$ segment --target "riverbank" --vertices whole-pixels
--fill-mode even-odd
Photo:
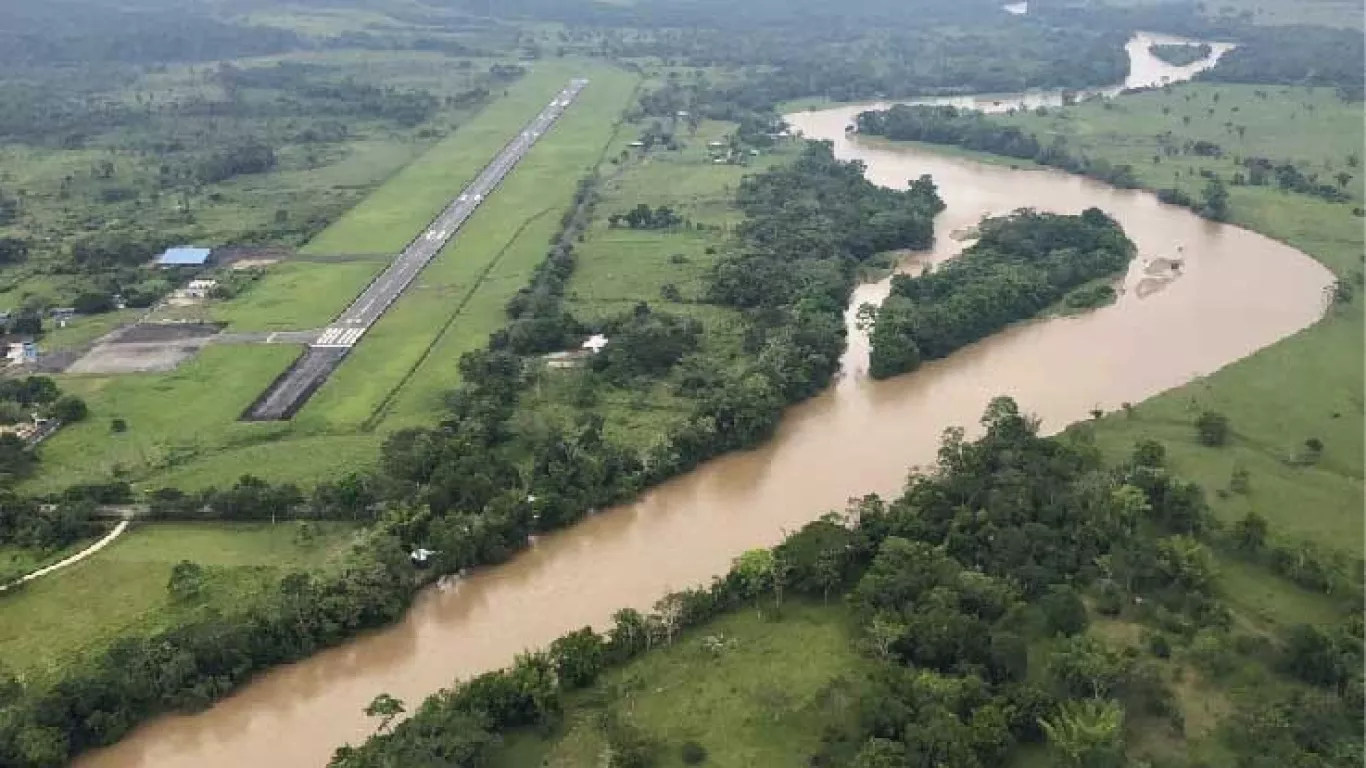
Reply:
[[[670,595],[646,615],[623,609],[603,635],[582,628],[521,657],[508,669],[484,674],[429,698],[410,720],[337,752],[334,768],[378,768],[399,763],[422,764],[439,755],[457,765],[589,767],[606,754],[638,766],[906,765],[908,755],[955,755],[959,764],[1019,767],[1068,762],[1068,754],[1103,754],[1083,766],[1192,760],[1223,768],[1272,754],[1280,762],[1349,768],[1359,739],[1360,630],[1352,618],[1361,591],[1346,596],[1312,625],[1260,627],[1212,577],[1213,550],[1231,548],[1251,557],[1257,544],[1214,529],[1198,493],[1168,470],[1161,452],[1142,451],[1106,467],[1091,445],[1087,425],[1045,440],[1012,400],[1000,398],[984,413],[985,437],[972,443],[950,436],[934,472],[915,476],[889,504],[870,496],[850,505],[848,518],[812,522],[771,550],[749,550],[708,587]],[[1085,742],[1067,735],[1085,725]]]
[[[1030,114],[992,115],[990,121],[1027,132],[1044,145],[1057,144],[1072,153],[1131,167],[1138,182],[1150,189],[1175,188],[1195,197],[1215,173],[1229,184],[1229,221],[1296,247],[1322,263],[1357,297],[1335,303],[1320,322],[1288,339],[1183,386],[1113,413],[1095,425],[1098,442],[1114,457],[1123,454],[1138,439],[1156,439],[1169,445],[1174,467],[1211,490],[1215,513],[1228,524],[1254,513],[1270,520],[1283,537],[1358,557],[1362,554],[1363,371],[1362,224],[1353,209],[1362,206],[1360,102],[1342,102],[1330,89],[1188,84],[1158,91]],[[1235,159],[1261,156],[1317,174],[1342,191],[1347,199],[1340,203],[1292,190],[1233,183],[1247,168]],[[1228,416],[1233,434],[1228,446],[1213,451],[1196,443],[1192,422],[1206,409]],[[1028,161],[921,142],[915,149],[1029,169],[1044,168]],[[1231,479],[1236,470],[1251,477],[1250,491],[1234,492]],[[1324,448],[1306,461],[1308,440],[1318,440]],[[1187,149],[1195,142],[1206,142],[1199,155]],[[894,148],[895,144],[872,138],[875,146]]]

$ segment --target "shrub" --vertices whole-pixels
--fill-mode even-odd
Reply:
[[[689,740],[683,743],[680,750],[680,755],[682,760],[685,765],[699,765],[703,763],[707,760],[708,754],[705,748],[701,745],[694,741]]]
[[[77,396],[67,395],[58,399],[52,406],[52,416],[65,423],[71,423],[83,420],[88,414],[88,408],[84,401]]]
[[[1218,447],[1226,444],[1229,436],[1229,422],[1227,417],[1217,412],[1211,411],[1205,411],[1195,420],[1195,425],[1199,442],[1203,445],[1211,447]]]
[[[1161,659],[1166,659],[1170,657],[1172,649],[1167,634],[1159,632],[1149,636],[1148,641],[1148,648],[1152,655]]]
[[[1135,465],[1147,467],[1159,468],[1165,464],[1165,449],[1163,445],[1153,440],[1146,439],[1137,442],[1134,447],[1132,459]]]
[[[1098,613],[1105,616],[1117,616],[1122,612],[1125,599],[1125,594],[1118,584],[1109,580],[1105,580],[1098,587],[1095,599],[1095,606]]]

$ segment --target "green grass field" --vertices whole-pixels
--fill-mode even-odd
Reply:
[[[1113,415],[1098,425],[1098,441],[1115,456],[1127,451],[1137,439],[1154,438],[1166,443],[1175,471],[1206,486],[1216,513],[1230,521],[1253,509],[1269,519],[1277,532],[1357,554],[1362,553],[1363,435],[1363,297],[1336,307],[1317,325],[1208,377],[1140,404],[1131,416]],[[1001,119],[1037,133],[1044,140],[1063,135],[1071,149],[1118,163],[1131,163],[1145,186],[1178,186],[1194,194],[1207,182],[1197,174],[1203,167],[1229,179],[1237,168],[1232,159],[1181,155],[1153,163],[1159,133],[1170,131],[1176,138],[1218,142],[1226,153],[1293,161],[1328,180],[1339,171],[1353,175],[1345,186],[1354,201],[1343,205],[1268,187],[1230,187],[1232,222],[1288,243],[1316,258],[1353,286],[1362,266],[1363,224],[1350,210],[1362,200],[1362,170],[1347,159],[1362,152],[1361,104],[1339,101],[1330,89],[1190,84],[1159,92],[1120,97],[1110,104],[1088,103],[1044,115],[1019,115]],[[1202,410],[1216,410],[1229,416],[1234,437],[1228,447],[1206,449],[1195,442],[1192,421]],[[1251,493],[1215,495],[1227,487],[1235,464],[1251,472]],[[1324,456],[1315,466],[1293,463],[1309,437],[1324,441]],[[1240,138],[1235,126],[1247,126]]]
[[[390,261],[389,255],[377,254],[359,259],[333,263],[295,261],[272,265],[264,277],[236,299],[214,306],[211,312],[215,320],[228,323],[230,331],[256,331],[299,330],[324,327],[375,277]]]
[[[518,98],[505,100],[486,111],[480,151],[464,150],[472,163],[471,175],[574,75],[585,75],[592,81],[576,103],[540,141],[387,314],[372,328],[346,361],[299,414],[297,421],[306,427],[325,424],[334,429],[372,427],[392,418],[394,424],[423,423],[437,410],[440,395],[458,384],[455,366],[461,354],[484,344],[489,334],[506,324],[504,307],[508,299],[529,282],[571,201],[577,181],[597,165],[635,88],[638,79],[622,71],[579,63],[561,63],[540,68],[517,86]],[[443,190],[443,205],[468,179],[451,176]],[[413,231],[419,230],[431,216],[425,215]]]
[[[538,67],[508,89],[508,95],[497,100],[393,176],[387,182],[301,248],[302,255],[362,254],[375,257],[342,264],[299,261],[277,267],[242,297],[219,307],[215,313],[238,330],[270,330],[321,327],[338,314],[386,264],[448,204],[455,194],[475,176],[518,128],[539,110],[577,71],[573,66],[550,65]]]
[[[853,649],[843,607],[787,603],[779,620],[763,619],[750,610],[725,615],[678,638],[670,647],[659,649],[607,674],[587,691],[570,699],[562,727],[548,736],[521,733],[512,737],[494,764],[500,768],[537,765],[559,768],[589,768],[600,765],[606,741],[598,720],[604,706],[614,702],[621,716],[660,744],[656,767],[683,766],[679,746],[688,739],[700,743],[708,753],[706,765],[721,768],[805,765],[807,757],[818,748],[822,729],[835,718],[852,717],[853,699],[839,696],[840,682],[857,676],[863,663]],[[708,637],[722,640],[722,649],[712,652],[705,643]]]
[[[291,346],[210,346],[172,372],[151,374],[60,377],[62,388],[85,399],[91,411],[86,421],[65,427],[40,446],[41,473],[24,485],[26,491],[57,490],[76,482],[89,482],[120,475],[139,481],[152,470],[170,468],[232,444],[249,444],[278,436],[289,429],[288,424],[240,423],[236,419],[255,398],[298,354]],[[114,434],[109,427],[113,418],[125,419],[128,431]],[[236,475],[220,478],[230,483]]]
[[[1206,181],[1196,173],[1202,168],[1217,172],[1227,180],[1240,169],[1234,158],[1260,156],[1280,161],[1293,161],[1307,173],[1318,173],[1323,183],[1335,184],[1334,175],[1341,170],[1353,177],[1343,188],[1360,201],[1364,170],[1350,165],[1349,156],[1362,154],[1361,104],[1342,102],[1331,88],[1190,83],[1155,91],[1049,110],[1045,117],[1029,112],[995,119],[1025,128],[1049,138],[1062,135],[1071,147],[1094,151],[1114,163],[1130,163],[1146,185],[1180,188],[1197,193]],[[1153,160],[1160,152],[1159,134],[1170,132],[1178,144],[1186,140],[1212,142],[1222,147],[1225,156],[1218,158],[1184,154]],[[1276,194],[1283,205],[1286,197]]]
[[[40,680],[73,655],[87,654],[120,635],[131,631],[152,632],[221,606],[242,608],[258,590],[277,581],[283,569],[321,569],[350,545],[352,527],[334,523],[312,524],[316,534],[311,541],[300,541],[297,523],[264,524],[137,523],[115,544],[70,568],[33,582],[17,592],[0,595],[0,659],[14,671]],[[206,567],[206,587],[200,600],[179,605],[169,598],[166,586],[172,566],[185,559]]]

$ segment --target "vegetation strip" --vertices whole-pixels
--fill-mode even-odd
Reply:
[[[502,257],[526,228],[538,219],[552,212],[554,208],[546,208],[534,214],[524,221],[512,234],[508,242],[482,270],[473,284],[442,323],[419,357],[404,375],[402,379],[393,386],[362,425],[363,431],[373,431],[383,418],[395,396],[407,383],[427,359],[487,277],[498,264]]]

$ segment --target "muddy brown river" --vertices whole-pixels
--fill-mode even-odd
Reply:
[[[1322,315],[1330,273],[1303,253],[1246,230],[1206,221],[1143,192],[1123,191],[1056,171],[1021,171],[936,155],[920,148],[865,142],[844,132],[862,106],[792,114],[788,120],[808,137],[833,140],[838,157],[861,159],[876,182],[899,186],[922,174],[932,174],[948,207],[937,221],[938,243],[931,253],[916,254],[907,267],[951,257],[965,244],[950,233],[968,231],[984,214],[1001,214],[1024,206],[1070,214],[1097,205],[1120,221],[1140,249],[1115,304],[1081,316],[1022,324],[903,377],[879,383],[867,379],[864,340],[854,331],[841,377],[826,393],[789,411],[775,437],[761,449],[722,458],[651,492],[638,502],[604,512],[542,540],[510,563],[423,592],[399,624],[267,674],[202,714],[160,718],[117,745],[79,760],[84,768],[226,768],[323,765],[337,745],[362,740],[374,729],[361,710],[378,692],[388,692],[415,706],[421,699],[454,680],[508,664],[518,652],[543,646],[564,632],[589,624],[601,627],[621,607],[649,608],[664,593],[708,581],[747,548],[774,544],[788,532],[866,492],[897,493],[910,466],[932,463],[940,434],[949,425],[973,426],[991,396],[1011,394],[1050,431],[1087,417],[1092,408],[1116,409],[1203,376],[1310,325]],[[1129,46],[1133,66],[1127,86],[1187,78],[1203,66],[1171,68],[1147,55],[1146,43],[1166,37],[1141,35]],[[978,99],[983,107],[1057,102],[1057,93]],[[886,296],[888,282],[861,286],[851,306]]]

